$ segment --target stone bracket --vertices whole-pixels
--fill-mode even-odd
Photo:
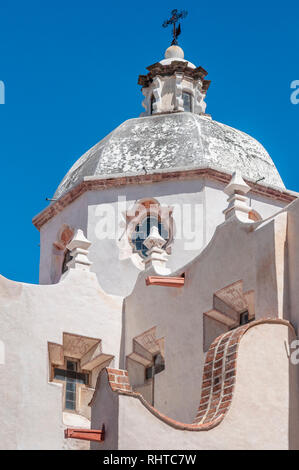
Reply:
[[[104,423],[101,430],[69,428],[65,429],[64,435],[65,439],[71,438],[75,439],[92,441],[99,442],[103,442],[105,439],[105,426]]]
[[[173,277],[153,276],[148,276],[145,280],[147,286],[151,286],[153,285],[158,286],[169,287],[173,287],[180,288],[184,286],[185,282],[185,278],[183,277]]]

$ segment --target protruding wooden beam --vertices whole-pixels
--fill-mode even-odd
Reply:
[[[153,276],[148,276],[146,279],[146,285],[149,286],[154,285],[168,287],[174,287],[178,288],[183,287],[185,282],[185,278],[183,277],[173,277]]]
[[[103,442],[105,438],[105,425],[103,425],[101,430],[83,429],[69,428],[65,429],[65,431],[64,435],[66,439],[69,438],[84,440],[99,442]]]

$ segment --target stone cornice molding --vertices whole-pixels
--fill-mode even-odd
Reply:
[[[189,67],[188,62],[178,61],[173,61],[168,65],[163,65],[159,62],[158,62],[146,68],[150,72],[146,75],[140,75],[137,83],[143,87],[147,87],[151,84],[153,80],[157,75],[162,76],[169,76],[173,75],[177,72],[182,74],[195,80],[202,80],[202,88],[204,92],[207,92],[211,82],[210,80],[205,80],[205,76],[209,73],[200,66],[196,68]]]
[[[106,176],[101,178],[89,177],[85,177],[83,181],[70,190],[55,202],[51,204],[36,216],[34,217],[32,222],[38,230],[46,223],[50,220],[87,191],[97,191],[137,184],[150,184],[160,182],[190,180],[200,178],[206,178],[227,185],[231,179],[231,175],[211,168],[198,168],[187,170],[161,171],[156,173],[146,174],[137,174]],[[249,184],[251,194],[257,195],[288,204],[297,198],[297,196],[285,191],[262,185],[245,180]]]

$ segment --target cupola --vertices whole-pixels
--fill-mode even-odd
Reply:
[[[148,74],[139,76],[138,84],[142,86],[142,92],[145,98],[142,104],[145,109],[141,116],[145,116],[178,112],[191,112],[197,114],[205,114],[206,106],[205,100],[210,81],[205,79],[208,72],[201,67],[197,67],[193,64],[184,58],[184,52],[182,48],[177,45],[172,45],[165,51],[165,58],[161,61],[147,67]]]

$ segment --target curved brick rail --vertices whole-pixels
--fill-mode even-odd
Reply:
[[[293,328],[289,322],[285,320],[268,318],[255,321],[228,332],[216,338],[211,345],[207,353],[204,366],[201,397],[199,406],[196,417],[193,423],[189,424],[180,422],[172,419],[161,413],[147,402],[140,393],[133,392],[129,382],[128,372],[124,370],[106,368],[109,383],[112,390],[120,394],[137,398],[155,416],[176,429],[194,431],[202,431],[211,429],[218,425],[224,418],[232,402],[236,378],[238,350],[241,339],[248,330],[263,324],[281,324]]]

